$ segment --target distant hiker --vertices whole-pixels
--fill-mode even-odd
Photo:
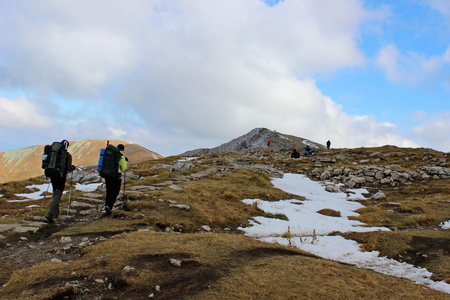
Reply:
[[[303,156],[310,156],[311,154],[311,149],[309,145],[306,145],[306,146],[303,152]]]
[[[329,139],[326,143],[327,149],[330,150],[331,144],[330,140]]]
[[[299,158],[300,157],[300,153],[296,151],[298,150],[294,149],[293,150],[293,151],[291,155],[291,158]]]
[[[44,220],[49,223],[54,223],[54,219],[57,219],[59,215],[59,204],[65,185],[67,174],[67,172],[75,170],[75,166],[72,163],[72,156],[67,150],[69,143],[66,139],[60,142],[55,142],[50,145],[45,146],[43,155],[42,166],[45,170],[45,175],[50,178],[53,191],[52,201],[48,212]]]
[[[105,211],[106,215],[111,215],[113,207],[117,197],[119,194],[121,186],[121,177],[122,173],[126,170],[128,165],[126,157],[123,155],[124,149],[124,144],[119,144],[116,148],[112,145],[108,145],[105,152],[103,160],[103,169],[100,173],[105,179],[106,188]],[[112,166],[111,170],[107,170],[110,161],[112,162]]]
[[[269,141],[268,139],[267,146],[269,147],[271,143],[270,139]]]

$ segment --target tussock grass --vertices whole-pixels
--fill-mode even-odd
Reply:
[[[17,223],[25,219],[29,220],[36,216],[41,216],[48,211],[52,198],[52,188],[49,180],[42,177],[37,177],[35,178],[31,178],[27,180],[18,182],[10,182],[0,185],[0,187],[4,196],[0,198],[0,215],[8,215],[8,218],[0,218],[0,224],[13,223]],[[37,190],[28,188],[26,187],[33,185],[37,185],[39,184],[50,185],[47,192],[44,190],[41,195],[42,199],[17,202],[8,202],[8,200],[26,199],[27,198],[15,196],[16,194],[27,193],[31,193]],[[65,189],[66,194],[63,194],[60,201],[60,212],[62,215],[62,209],[67,208],[69,196],[70,181],[69,178],[66,182]],[[75,190],[73,185],[72,187],[71,196],[72,199],[82,195],[83,192]],[[33,205],[39,205],[43,204],[43,207],[30,209],[26,206]],[[45,202],[43,200],[46,193]]]
[[[348,299],[357,298],[374,299],[385,298],[444,299],[444,294],[424,288],[409,281],[355,268],[347,265],[314,257],[298,250],[274,244],[262,243],[242,235],[224,234],[182,234],[147,232],[133,232],[119,235],[109,240],[84,249],[82,256],[68,264],[47,262],[40,265],[14,272],[7,285],[0,290],[0,297],[7,299],[32,297],[38,299],[72,297],[77,288],[64,287],[67,281],[77,282],[78,288],[88,288],[90,292],[84,296],[101,295],[106,299],[114,296],[124,299],[144,298],[152,292],[157,298],[210,299],[331,299]],[[170,263],[170,257],[181,261],[181,266],[177,267]],[[155,285],[161,286],[160,292],[155,292]],[[125,265],[134,268],[129,271],[124,270]]]
[[[438,179],[440,180],[419,181],[413,185],[405,186],[401,188],[390,188],[388,187],[381,189],[388,192],[388,197],[379,202],[375,201],[363,201],[363,205],[369,205],[356,211],[361,215],[355,218],[355,219],[373,226],[387,226],[398,229],[415,229],[419,227],[437,227],[441,223],[447,221],[450,217],[450,210],[448,202],[450,193],[450,179]]]
[[[137,299],[146,298],[151,293],[155,293],[155,298],[176,299],[423,299],[446,299],[448,295],[427,289],[410,281],[392,277],[318,258],[293,248],[259,242],[241,235],[236,227],[248,225],[251,218],[258,215],[285,220],[285,215],[263,213],[256,205],[245,205],[242,199],[259,199],[270,201],[285,199],[297,199],[299,205],[303,199],[274,188],[266,174],[241,169],[235,165],[265,164],[287,172],[303,173],[319,166],[314,157],[289,159],[291,149],[283,150],[266,149],[250,153],[215,154],[202,156],[192,162],[196,167],[180,173],[171,173],[169,168],[151,168],[159,164],[175,164],[181,157],[172,157],[144,162],[130,167],[133,173],[145,177],[141,180],[127,179],[126,186],[159,184],[158,189],[132,194],[124,204],[124,210],[116,210],[113,218],[101,218],[91,222],[69,227],[56,233],[53,237],[80,235],[115,237],[84,249],[79,257],[66,264],[48,262],[14,272],[7,285],[0,289],[0,299],[55,299],[70,298],[87,299],[95,294],[105,298]],[[399,231],[343,234],[348,238],[358,241],[366,251],[379,251],[381,255],[425,267],[436,275],[432,279],[450,281],[450,260],[448,256],[448,230],[435,230],[440,223],[449,219],[450,180],[428,180],[407,186],[374,188],[369,189],[372,195],[381,189],[389,196],[385,199],[360,201],[367,206],[357,211],[360,215],[352,218],[373,226],[386,226]],[[429,165],[431,159],[444,158],[442,153],[426,149],[410,149],[387,146],[378,148],[334,149],[327,151],[331,157],[345,152],[348,158],[332,164],[332,168],[343,167],[351,169],[361,165],[399,165],[398,170],[415,170],[422,165]],[[0,214],[7,209],[15,221],[43,213],[48,208],[50,197],[41,212],[21,210],[26,204],[5,204],[5,199],[0,198]],[[21,192],[28,185],[45,182],[41,177],[28,182],[8,183],[0,186],[6,197]],[[227,170],[192,181],[177,181],[178,176],[193,174],[212,166]],[[202,225],[209,225],[214,233],[198,233]],[[0,278],[5,282],[12,270],[0,271]],[[174,181],[182,190],[175,190],[169,187],[168,181]],[[170,206],[175,203],[189,205],[189,210]],[[170,258],[181,260],[181,267],[171,265]],[[326,215],[339,215],[339,211],[323,210]],[[67,205],[68,195],[63,195],[61,209]],[[292,238],[289,228],[283,237]],[[161,285],[161,292],[155,292],[155,285]],[[147,232],[136,232],[141,228],[152,229]],[[88,288],[91,294],[79,293]],[[79,286],[65,285],[69,281]],[[325,168],[328,164],[322,163],[319,168]],[[165,232],[167,227],[172,229],[171,233]],[[125,265],[135,269],[124,270]]]
[[[317,213],[328,216],[335,217],[341,217],[341,215],[340,211],[338,211],[331,209],[322,209],[318,211],[317,212]]]
[[[426,294],[430,290],[425,290],[421,287],[401,279],[389,277],[369,271],[349,267],[327,261],[320,261],[310,258],[299,259],[293,256],[286,256],[282,257],[268,257],[264,259],[251,262],[233,270],[229,276],[222,278],[209,289],[185,299],[301,299],[406,299],[410,298],[419,299],[427,299],[427,297],[435,297],[442,299],[446,296],[435,294]]]
[[[417,230],[413,231],[376,232],[358,233],[348,233],[344,234],[345,237],[355,240],[362,244],[361,249],[364,251],[379,251],[381,256],[385,256],[426,268],[434,273],[433,280],[443,280],[450,281],[450,275],[448,271],[450,268],[450,257],[448,256],[449,246],[448,241],[449,235],[448,231],[439,231],[433,230],[422,231]]]
[[[174,227],[178,224],[183,224],[183,232],[197,232],[202,225],[208,225],[218,230],[225,228],[234,229],[239,226],[248,225],[249,219],[256,215],[263,215],[274,217],[270,214],[266,214],[254,206],[250,206],[242,202],[243,199],[259,199],[271,201],[283,199],[303,199],[302,197],[291,195],[273,187],[268,176],[262,173],[255,173],[249,170],[239,170],[223,176],[217,176],[213,175],[198,181],[191,181],[181,184],[181,191],[176,191],[167,186],[160,190],[149,192],[147,198],[136,201],[127,201],[127,211],[126,216],[133,218],[141,215],[143,222],[158,228]],[[170,207],[170,201],[187,205],[192,209],[186,210]],[[285,216],[274,216],[284,220]]]
[[[81,223],[66,228],[53,234],[54,237],[62,236],[79,235],[102,234],[109,234],[120,233],[134,230],[138,229],[142,227],[142,222],[139,220],[133,219],[111,218],[104,217],[97,220],[91,222]]]

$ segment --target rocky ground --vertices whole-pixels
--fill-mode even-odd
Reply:
[[[177,175],[165,181],[152,184],[142,183],[147,176],[134,175],[131,171],[128,175],[133,182],[125,191],[125,198],[137,199],[148,193],[164,188],[179,190],[183,183],[213,176],[223,176],[242,169],[252,170],[257,173],[264,173],[271,177],[282,177],[285,172],[303,173],[314,179],[328,182],[327,189],[332,192],[353,188],[368,187],[380,192],[372,194],[372,199],[382,201],[386,196],[381,190],[392,190],[431,180],[450,179],[450,173],[446,154],[417,155],[421,152],[393,151],[378,151],[384,149],[373,149],[361,151],[337,150],[330,152],[323,151],[317,157],[303,157],[297,161],[289,158],[289,148],[282,151],[270,151],[259,149],[241,155],[201,154],[194,160],[175,160],[170,163],[154,163],[150,169],[169,169],[171,173]],[[58,233],[70,227],[104,218],[111,218],[103,214],[104,190],[88,192],[72,197],[69,209],[62,207],[60,216],[55,224],[46,224],[43,217],[46,212],[15,224],[0,224],[0,262],[3,268],[11,272],[49,261],[60,262],[70,262],[81,256],[83,249],[109,239],[117,233],[111,232],[103,232],[65,236]],[[403,257],[395,258],[417,265],[426,259],[427,250],[434,242],[435,246],[448,254],[448,239],[436,239],[424,237],[415,239],[412,244],[413,248]],[[101,180],[91,167],[74,173],[74,181],[81,183],[95,182]],[[172,201],[164,200],[168,206],[189,211],[189,205]],[[123,207],[122,192],[114,209],[118,213]],[[203,167],[187,175],[185,171],[199,166]],[[178,230],[175,227],[159,228],[164,231]],[[0,278],[0,285],[5,284],[9,278]],[[207,231],[211,230],[206,224],[201,230]],[[13,230],[14,234],[4,234]]]
[[[0,250],[1,255],[0,260],[2,267],[12,270],[17,270],[29,267],[45,261],[60,261],[67,262],[72,260],[78,256],[83,248],[109,238],[105,236],[98,235],[94,236],[80,236],[62,237],[54,238],[52,235],[68,227],[83,222],[88,222],[95,219],[106,217],[102,211],[103,205],[102,194],[86,193],[81,197],[74,198],[70,210],[66,209],[61,209],[61,214],[55,223],[51,224],[44,222],[44,218],[45,212],[42,212],[42,217],[36,217],[32,220],[24,220],[20,223],[16,224],[4,224],[0,225],[0,230],[7,231],[13,228],[15,234],[1,240],[4,245]],[[118,201],[116,208],[120,207],[122,201]]]

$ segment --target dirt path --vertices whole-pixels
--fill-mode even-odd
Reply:
[[[29,267],[47,261],[56,261],[69,262],[79,257],[83,248],[107,239],[107,237],[98,235],[94,235],[72,236],[68,237],[62,236],[54,237],[53,234],[71,226],[84,222],[89,222],[98,218],[105,217],[102,210],[103,206],[103,195],[92,193],[86,193],[79,197],[74,199],[71,204],[69,214],[67,214],[67,209],[61,209],[61,214],[54,224],[48,224],[44,222],[44,217],[36,217],[32,220],[25,220],[18,224],[8,224],[2,227],[4,231],[13,229],[16,234],[10,235],[1,241],[0,248],[0,264],[3,270],[0,275],[0,286],[5,285],[10,276],[14,271]],[[121,201],[117,201],[116,205],[121,205]]]

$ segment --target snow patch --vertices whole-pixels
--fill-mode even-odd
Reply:
[[[275,202],[270,202],[257,199],[244,199],[243,201],[250,205],[257,203],[258,207],[266,212],[274,214],[283,214],[287,217],[288,221],[273,218],[257,217],[250,221],[252,227],[240,228],[247,235],[262,241],[282,244],[286,245],[290,244],[303,250],[325,258],[354,265],[358,267],[369,269],[385,274],[405,278],[443,292],[450,294],[450,285],[443,281],[435,282],[431,280],[432,273],[423,268],[417,268],[409,264],[384,257],[379,257],[378,251],[364,252],[360,250],[360,244],[352,240],[348,240],[340,236],[326,236],[332,232],[362,232],[382,230],[389,231],[386,227],[369,227],[365,224],[358,221],[351,220],[347,217],[359,215],[354,211],[364,206],[353,200],[366,198],[361,194],[368,193],[365,189],[351,190],[352,194],[348,196],[344,193],[328,193],[319,182],[312,181],[304,175],[294,174],[285,174],[283,178],[278,178],[271,180],[274,186],[289,193],[305,197],[306,201],[290,200],[283,200]],[[325,208],[332,209],[340,212],[342,217],[334,217],[322,215],[316,212]],[[445,222],[442,228],[450,228],[450,220]],[[291,238],[283,237],[289,231]]]
[[[76,189],[84,192],[92,192],[96,190],[98,190],[96,189],[104,183],[101,182],[99,183],[81,184],[77,183],[75,187]]]
[[[450,220],[449,220],[445,222],[441,225],[442,230],[443,229],[450,229]]]

